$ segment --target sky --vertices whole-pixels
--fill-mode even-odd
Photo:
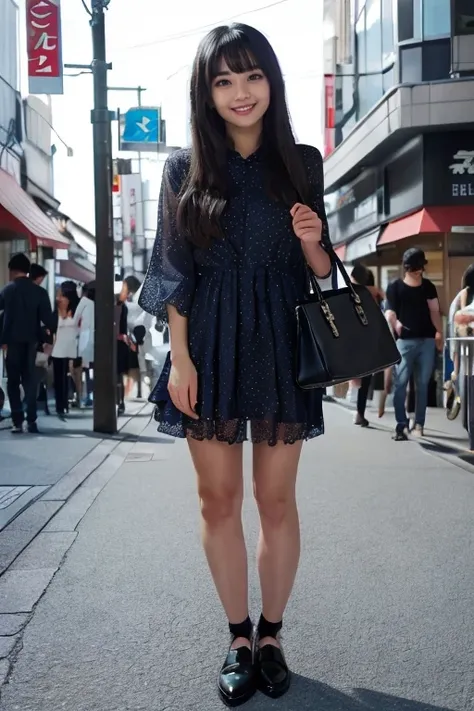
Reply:
[[[297,140],[322,148],[322,129],[321,125],[323,53],[322,38],[323,0],[241,0],[237,15],[235,0],[176,0],[172,3],[162,3],[155,0],[111,0],[106,14],[107,58],[114,66],[108,77],[109,86],[146,87],[142,100],[143,105],[162,105],[167,125],[168,142],[174,145],[185,145],[187,86],[189,71],[199,41],[213,26],[234,20],[251,24],[264,33],[273,45],[285,75],[289,105]],[[52,98],[54,128],[65,143],[73,149],[74,157],[68,157],[66,147],[53,135],[52,139],[58,150],[54,157],[54,181],[55,197],[61,201],[60,209],[89,230],[94,232],[94,210],[92,132],[90,117],[93,99],[92,79],[90,75],[64,78],[64,95]],[[92,57],[91,32],[88,16],[81,0],[61,0],[64,63],[89,64]],[[125,110],[136,104],[136,93],[110,91],[108,108]],[[76,74],[75,70],[65,70],[65,74]]]

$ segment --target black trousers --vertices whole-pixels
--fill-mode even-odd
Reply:
[[[69,358],[53,358],[54,390],[55,394],[56,410],[57,414],[65,414],[68,410],[68,386]]]
[[[357,412],[363,417],[365,416],[365,412],[367,403],[368,395],[373,375],[362,377],[361,381],[361,385],[359,388],[357,396]]]
[[[24,420],[24,410],[19,386],[23,387],[26,406],[28,423],[36,423],[37,415],[37,409],[36,405],[37,393],[35,366],[37,348],[35,343],[14,343],[8,345],[6,358],[7,390],[14,426],[21,426]]]

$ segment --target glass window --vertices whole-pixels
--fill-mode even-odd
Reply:
[[[381,13],[381,0],[367,0],[365,11],[366,23],[366,50],[367,72],[373,72],[381,71],[382,66],[382,36]]]
[[[357,67],[358,73],[366,73],[367,69],[366,54],[366,44],[365,21],[365,11],[363,11],[360,16],[356,24],[357,52]]]
[[[414,33],[413,21],[414,17],[413,8],[413,0],[399,0],[398,9],[398,23],[399,41],[403,41],[413,39]]]
[[[451,18],[450,0],[424,0],[423,5],[423,37],[426,38],[450,34]]]
[[[422,39],[422,0],[413,0],[413,39]]]
[[[393,57],[394,47],[394,28],[393,5],[393,0],[382,0],[382,43],[383,65],[390,62]]]
[[[451,66],[451,46],[449,38],[444,40],[428,42],[423,45],[423,72],[422,77],[423,81],[434,81],[449,78]]]
[[[401,51],[401,79],[402,83],[418,83],[422,81],[422,51],[420,46],[414,47],[403,48]]]
[[[391,68],[391,69],[383,74],[383,89],[384,93],[388,92],[395,84],[395,72],[394,68]]]
[[[370,76],[360,77],[359,81],[358,90],[359,105],[357,118],[359,119],[369,112],[373,107],[383,96],[383,85],[382,74]]]

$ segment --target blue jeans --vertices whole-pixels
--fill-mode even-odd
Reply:
[[[402,358],[400,363],[395,369],[394,404],[397,428],[403,428],[409,425],[405,405],[407,387],[410,377],[414,372],[415,380],[415,399],[416,403],[415,418],[415,424],[424,427],[428,395],[428,387],[435,363],[436,348],[434,339],[422,338],[414,339],[398,339],[397,346]]]

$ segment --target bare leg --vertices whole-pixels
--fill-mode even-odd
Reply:
[[[254,491],[259,511],[261,526],[258,548],[258,562],[264,617],[271,622],[278,622],[282,619],[285,608],[292,590],[298,566],[300,551],[300,533],[295,491],[297,471],[302,445],[302,441],[289,446],[281,442],[272,448],[265,443],[254,445],[253,461]],[[278,645],[278,641],[270,636],[261,640],[261,645],[270,644]]]
[[[214,440],[197,441],[189,437],[188,442],[194,465],[197,473],[198,493],[200,501],[203,545],[216,588],[229,622],[237,624],[242,622],[248,617],[248,583],[247,556],[242,525],[243,480],[242,473],[242,445],[236,444],[232,445]],[[236,638],[232,647],[250,646],[249,641],[243,638]]]

